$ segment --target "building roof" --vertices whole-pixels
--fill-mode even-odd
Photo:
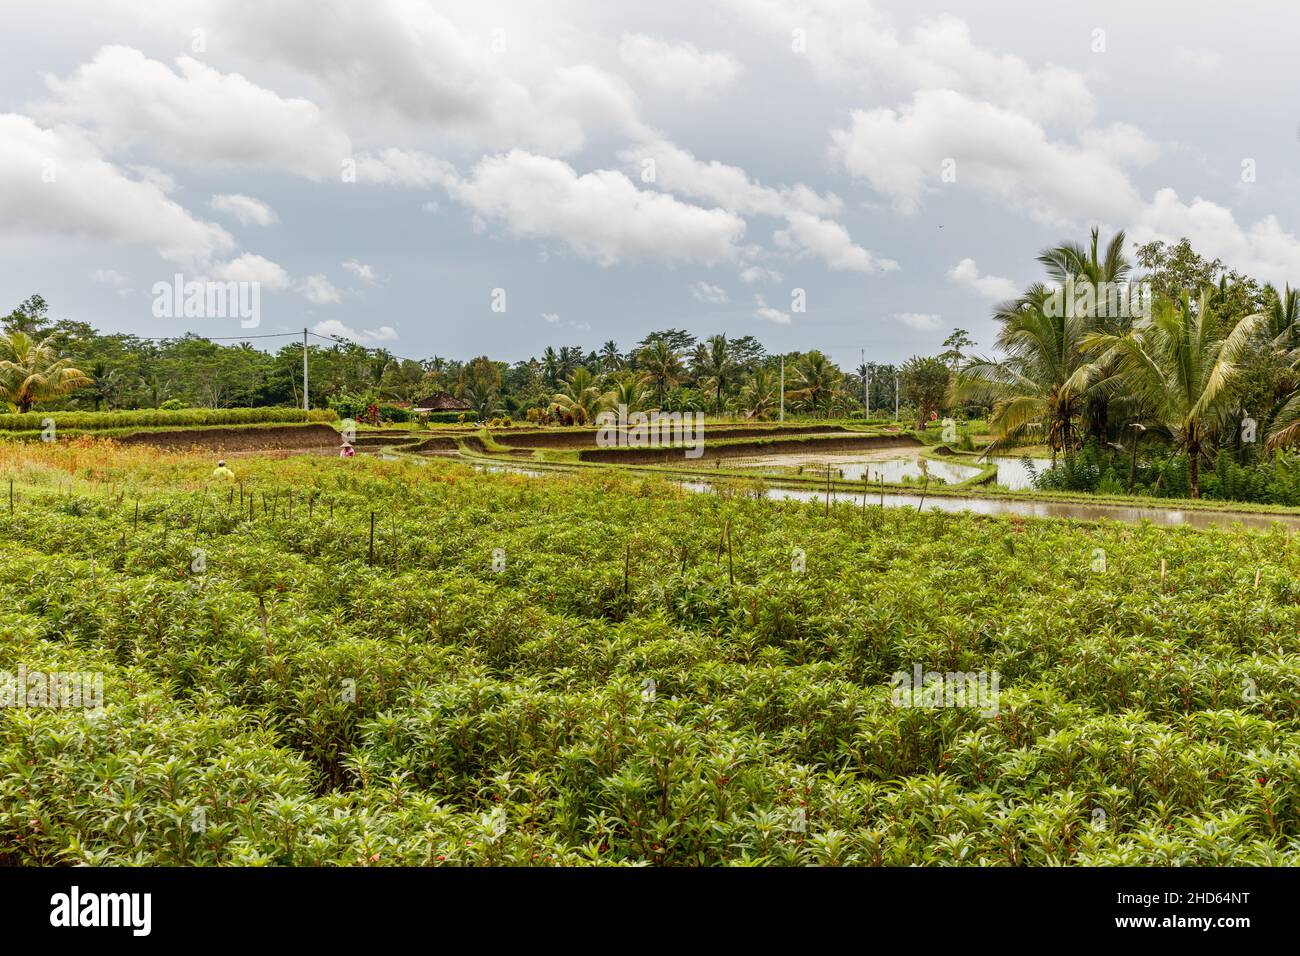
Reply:
[[[470,411],[472,407],[469,403],[444,391],[436,393],[428,398],[414,402],[413,408],[418,412]]]

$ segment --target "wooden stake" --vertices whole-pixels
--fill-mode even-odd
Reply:
[[[1260,581],[1261,574],[1261,570],[1257,569],[1254,581],[1254,585],[1255,589],[1258,589]]]
[[[625,565],[624,572],[623,593],[626,598],[629,591],[630,567],[630,541],[625,546]]]
[[[1164,588],[1166,576],[1166,560],[1162,557],[1160,565],[1160,584],[1162,589]]]
[[[268,657],[270,653],[268,625],[267,620],[267,613],[263,595],[258,594],[258,604],[261,630],[264,642],[264,647]]]
[[[728,554],[729,576],[730,583],[733,587],[735,583],[734,576],[733,547],[732,543],[731,524],[729,519],[727,525],[727,544]]]

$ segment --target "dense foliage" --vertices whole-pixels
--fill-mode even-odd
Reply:
[[[238,463],[239,482],[210,486],[203,460],[85,442],[0,448],[0,476],[16,479],[15,512],[0,512],[0,550],[11,598],[0,611],[0,669],[102,671],[108,711],[12,710],[0,714],[0,863],[335,864],[1296,864],[1300,859],[1300,745],[1295,688],[1300,675],[1300,560],[1284,534],[1005,520],[689,494],[668,482],[603,475],[539,479],[472,473],[465,465],[330,458]],[[999,671],[1002,691],[996,718],[968,709],[895,707],[889,675],[919,666],[940,671]]]
[[[315,409],[309,411],[289,408],[229,408],[225,409],[144,410],[94,413],[60,412],[16,414],[0,414],[0,431],[30,432],[44,430],[47,420],[53,420],[56,429],[95,431],[125,428],[182,427],[201,427],[223,425],[333,421],[338,417],[334,411]]]

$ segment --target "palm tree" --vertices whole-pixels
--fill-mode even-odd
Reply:
[[[1063,287],[1063,296],[1078,288],[1086,288],[1092,292],[1090,307],[1086,298],[1082,304],[1089,331],[1121,335],[1132,327],[1133,312],[1125,284],[1132,266],[1123,253],[1127,235],[1121,230],[1112,237],[1104,252],[1100,251],[1099,228],[1092,227],[1088,247],[1067,241],[1044,251],[1038,258],[1050,277]],[[1106,442],[1110,415],[1108,389],[1096,388],[1086,397],[1082,414],[1091,435],[1099,442]],[[1115,372],[1112,367],[1101,367],[1098,371],[1099,381]],[[1067,306],[1072,312],[1081,304],[1072,300]]]
[[[1283,293],[1278,293],[1274,286],[1266,285],[1265,290],[1268,301],[1268,305],[1264,314],[1266,321],[1264,332],[1273,348],[1284,351],[1291,351],[1300,346],[1300,295],[1287,284]]]
[[[1199,498],[1199,461],[1209,429],[1230,401],[1230,388],[1241,371],[1240,361],[1255,337],[1266,328],[1267,318],[1259,313],[1243,317],[1223,340],[1212,337],[1216,321],[1208,290],[1202,290],[1197,307],[1193,308],[1188,296],[1158,302],[1151,319],[1124,335],[1097,333],[1088,337],[1083,347],[1102,351],[1097,365],[1115,359],[1122,382],[1156,421],[1165,427],[1188,456],[1192,498]]]
[[[496,416],[505,414],[499,403],[499,395],[497,391],[490,383],[480,380],[474,380],[463,388],[461,397],[470,404],[472,409],[478,414],[480,421],[485,421]]]
[[[61,397],[93,381],[88,375],[70,364],[70,359],[58,356],[50,336],[38,342],[24,332],[12,331],[0,336],[0,400],[16,406],[19,412],[27,413],[35,403]]]
[[[743,370],[735,360],[731,352],[725,335],[713,335],[704,342],[697,345],[692,361],[693,371],[700,385],[713,391],[715,395],[715,412],[721,412],[723,392],[743,375]]]
[[[820,351],[814,350],[803,355],[793,368],[792,387],[789,393],[795,400],[802,403],[814,411],[824,410],[828,413],[838,394],[843,375]]]
[[[739,400],[740,407],[751,417],[761,419],[769,416],[778,407],[779,401],[778,391],[779,385],[776,374],[770,369],[761,366],[751,374],[740,391]]]
[[[1019,298],[1000,304],[993,316],[1003,324],[995,346],[1008,357],[1000,361],[975,357],[964,366],[958,378],[957,396],[992,404],[989,426],[995,438],[994,449],[1016,444],[1033,435],[1046,439],[1054,461],[1058,452],[1072,450],[1077,443],[1072,423],[1081,412],[1090,382],[1090,369],[1084,351],[1084,340],[1091,332],[1091,317],[1049,306],[1055,291],[1037,282]]]
[[[676,351],[662,338],[656,338],[638,354],[638,363],[643,372],[645,381],[654,388],[656,402],[662,407],[665,394],[681,381],[683,370],[680,354]]]
[[[552,396],[553,406],[571,415],[576,423],[583,424],[594,421],[604,404],[601,392],[593,375],[583,366],[579,366],[562,384],[561,390]]]
[[[616,408],[621,405],[631,412],[644,410],[648,396],[643,382],[633,373],[624,372],[611,377],[609,381],[612,386],[601,398],[605,408]]]
[[[548,346],[544,352],[542,363],[543,371],[546,382],[552,387],[556,386],[560,377],[560,360],[554,348]]]
[[[624,364],[624,360],[615,341],[609,340],[603,344],[600,352],[600,356],[603,368],[609,372],[617,371],[623,368]]]

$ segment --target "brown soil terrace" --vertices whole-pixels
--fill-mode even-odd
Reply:
[[[615,462],[623,464],[651,464],[684,462],[689,466],[693,461],[754,456],[763,454],[818,453],[880,448],[920,448],[924,444],[912,436],[890,435],[845,435],[841,434],[828,437],[804,436],[778,442],[744,441],[718,445],[705,441],[702,456],[694,459],[686,458],[684,447],[583,449],[579,454],[580,460],[594,462]]]

